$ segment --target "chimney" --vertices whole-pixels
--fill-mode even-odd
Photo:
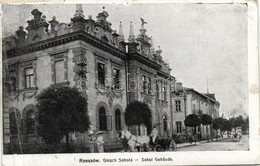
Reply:
[[[176,91],[183,91],[183,84],[180,82],[176,82]]]

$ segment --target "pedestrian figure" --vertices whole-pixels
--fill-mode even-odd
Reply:
[[[157,127],[156,129],[156,126],[153,126],[153,129],[151,133],[152,139],[152,141],[154,144],[157,137],[158,133]]]
[[[129,146],[127,142],[128,142],[127,139],[122,139],[121,141],[124,147],[125,152],[129,151],[128,150],[128,146]]]
[[[190,144],[192,144],[192,136],[189,135],[188,138]]]
[[[91,141],[89,148],[90,149],[90,153],[95,153],[95,145],[96,139],[94,135],[94,133],[91,129],[89,132],[90,141]]]
[[[198,141],[200,142],[201,140],[201,133],[199,131],[197,134]]]
[[[104,139],[102,135],[102,132],[100,131],[96,133],[97,137],[96,141],[97,145],[97,148],[99,153],[103,153],[104,151]]]
[[[125,138],[121,139],[121,132],[122,131],[118,132],[117,136],[118,138],[116,139],[120,139],[119,140],[122,144],[124,148],[124,151],[127,152],[128,150],[128,142],[127,144],[128,140]]]

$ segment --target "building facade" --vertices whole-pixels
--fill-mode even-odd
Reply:
[[[59,23],[55,16],[49,22],[37,8],[32,11],[33,18],[27,21],[28,25],[26,28],[27,32],[21,26],[16,32],[16,34],[3,39],[3,83],[4,89],[3,126],[4,144],[34,143],[33,142],[41,141],[37,134],[35,117],[36,110],[36,95],[44,89],[50,86],[64,86],[77,87],[87,99],[88,103],[88,110],[91,121],[91,129],[97,131],[103,131],[105,140],[114,140],[118,131],[126,128],[124,121],[124,111],[128,103],[135,100],[147,103],[152,111],[152,120],[153,124],[158,124],[160,136],[167,136],[172,134],[172,124],[173,116],[171,110],[172,106],[171,99],[171,88],[174,83],[174,78],[170,74],[171,70],[168,64],[162,58],[161,49],[155,50],[152,42],[152,38],[147,35],[144,26],[144,22],[142,22],[139,34],[135,38],[133,24],[130,25],[130,32],[128,42],[124,38],[122,24],[120,24],[119,33],[111,29],[111,23],[107,21],[108,12],[104,10],[96,16],[96,20],[92,19],[92,16],[85,18],[81,5],[76,5],[76,11],[74,16],[69,24],[63,23]],[[75,133],[78,142],[85,142],[89,139],[87,133]]]
[[[199,116],[199,117],[203,114],[207,114],[209,115],[214,119],[219,117],[219,108],[220,104],[219,103],[216,99],[214,94],[203,94],[191,88],[187,88],[182,86],[182,83],[178,82],[176,83],[176,87],[172,92],[172,96],[173,125],[173,133],[181,139],[186,139],[186,136],[192,134],[192,129],[189,127],[185,127],[184,121],[187,116],[191,114],[195,114]],[[212,128],[212,126],[205,126],[201,125],[197,127],[196,128],[196,132],[200,135],[202,139],[206,139],[207,138],[207,134],[213,138],[215,136],[215,132]]]

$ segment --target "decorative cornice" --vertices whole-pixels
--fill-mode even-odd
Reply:
[[[157,75],[163,77],[167,79],[171,79],[172,78],[171,75],[170,75],[165,72],[161,70],[158,70],[157,73]]]
[[[50,57],[51,56],[59,54],[67,53],[69,50],[67,49],[64,50],[64,49],[60,50],[56,50],[49,53]]]
[[[91,35],[84,31],[81,30],[79,31],[74,32],[60,36],[59,36],[42,41],[37,42],[20,48],[15,48],[8,51],[7,52],[7,56],[8,58],[12,58],[21,55],[45,49],[63,44],[78,40],[81,40],[86,42],[92,45],[92,46],[100,48],[100,49],[109,53],[122,59],[126,59],[125,52],[124,52],[101,40]]]
[[[145,57],[144,56],[137,53],[132,53],[134,54],[128,54],[128,60],[135,60],[140,62],[153,68],[157,70],[159,70],[161,67],[162,66],[153,61]]]

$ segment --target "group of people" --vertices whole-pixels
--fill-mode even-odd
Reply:
[[[96,153],[94,152],[103,153],[104,151],[104,139],[102,135],[102,132],[101,131],[94,133],[91,129],[89,132],[90,142],[91,140],[90,149],[90,153]],[[156,126],[153,126],[153,128],[150,135],[152,138],[152,142],[155,143],[156,139],[158,136],[158,129],[157,131]],[[125,143],[124,141],[124,144],[128,145],[127,144],[127,139]],[[125,147],[125,150],[127,150],[127,147]],[[123,141],[121,142],[123,143]]]
[[[151,140],[154,145],[156,140],[156,139],[158,136],[158,131],[156,127],[157,126],[153,126],[153,128],[150,135],[148,136],[150,136],[152,140]],[[130,140],[125,139],[121,139],[119,134],[120,141],[123,145],[124,146],[124,150],[126,153],[129,149],[128,141]],[[136,146],[138,151],[140,151],[140,146]]]
[[[232,136],[233,134],[232,139],[233,137],[233,141],[240,141],[242,136],[242,130],[240,130],[238,129],[237,131],[231,134]]]
[[[91,129],[89,132],[90,141],[91,141],[90,151],[91,153],[95,153],[96,152],[95,150],[96,148],[98,153],[103,153],[104,151],[104,139],[102,135],[102,132],[100,131],[96,133],[94,133]]]

